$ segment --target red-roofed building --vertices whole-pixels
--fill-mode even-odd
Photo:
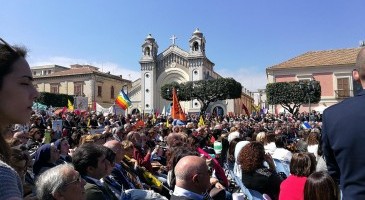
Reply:
[[[130,89],[132,86],[131,81],[122,78],[122,76],[113,75],[108,72],[102,72],[96,67],[89,65],[84,65],[74,64],[69,68],[57,65],[49,65],[32,67],[31,70],[34,78],[34,82],[39,92],[44,92],[59,93],[77,96],[83,96],[88,97],[88,104],[91,108],[94,102],[95,102],[107,108],[114,104],[115,99],[124,85],[127,85]]]
[[[358,90],[359,85],[353,83],[352,75],[352,71],[355,67],[356,59],[357,55],[361,48],[350,48],[348,49],[327,50],[321,51],[311,51],[298,56],[276,65],[270,67],[266,69],[267,78],[269,83],[280,82],[284,82],[304,80],[312,80],[314,79],[320,82],[322,92],[321,97],[321,101],[317,104],[311,105],[312,109],[321,111],[327,107],[354,95],[354,91]],[[303,105],[299,111],[308,111],[308,105]]]

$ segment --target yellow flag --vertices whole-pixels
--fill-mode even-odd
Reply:
[[[198,127],[200,127],[205,125],[202,115],[201,115],[198,123]]]
[[[68,109],[71,111],[75,110],[74,109],[73,105],[69,99],[68,100]]]

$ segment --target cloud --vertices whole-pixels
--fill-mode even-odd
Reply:
[[[264,71],[258,71],[257,68],[251,67],[243,67],[236,70],[222,69],[217,69],[217,73],[224,77],[231,77],[242,84],[243,87],[253,92],[257,91],[259,89],[263,89],[265,88],[267,83],[266,72]]]
[[[35,59],[29,58],[29,62],[32,67],[34,66],[51,65],[58,65],[62,66],[69,67],[74,64],[86,64],[94,66],[99,68],[100,71],[105,72],[109,72],[114,75],[121,75],[126,79],[134,81],[135,80],[141,77],[140,72],[140,71],[131,70],[130,67],[125,67],[115,63],[111,62],[110,62],[88,61],[84,59],[71,58],[65,57],[48,57],[50,58],[40,59]]]

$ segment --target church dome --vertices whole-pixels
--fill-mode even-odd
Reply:
[[[201,37],[202,37],[203,33],[202,35],[202,32],[200,32],[199,28],[195,28],[197,29],[193,32],[193,36],[194,35]]]
[[[146,40],[148,40],[154,42],[155,40],[150,33],[149,35],[148,33],[148,37],[147,35]]]

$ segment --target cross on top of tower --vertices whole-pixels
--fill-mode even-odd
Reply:
[[[176,45],[175,44],[177,37],[175,35],[171,35],[173,36],[169,39],[172,40],[172,45]]]

